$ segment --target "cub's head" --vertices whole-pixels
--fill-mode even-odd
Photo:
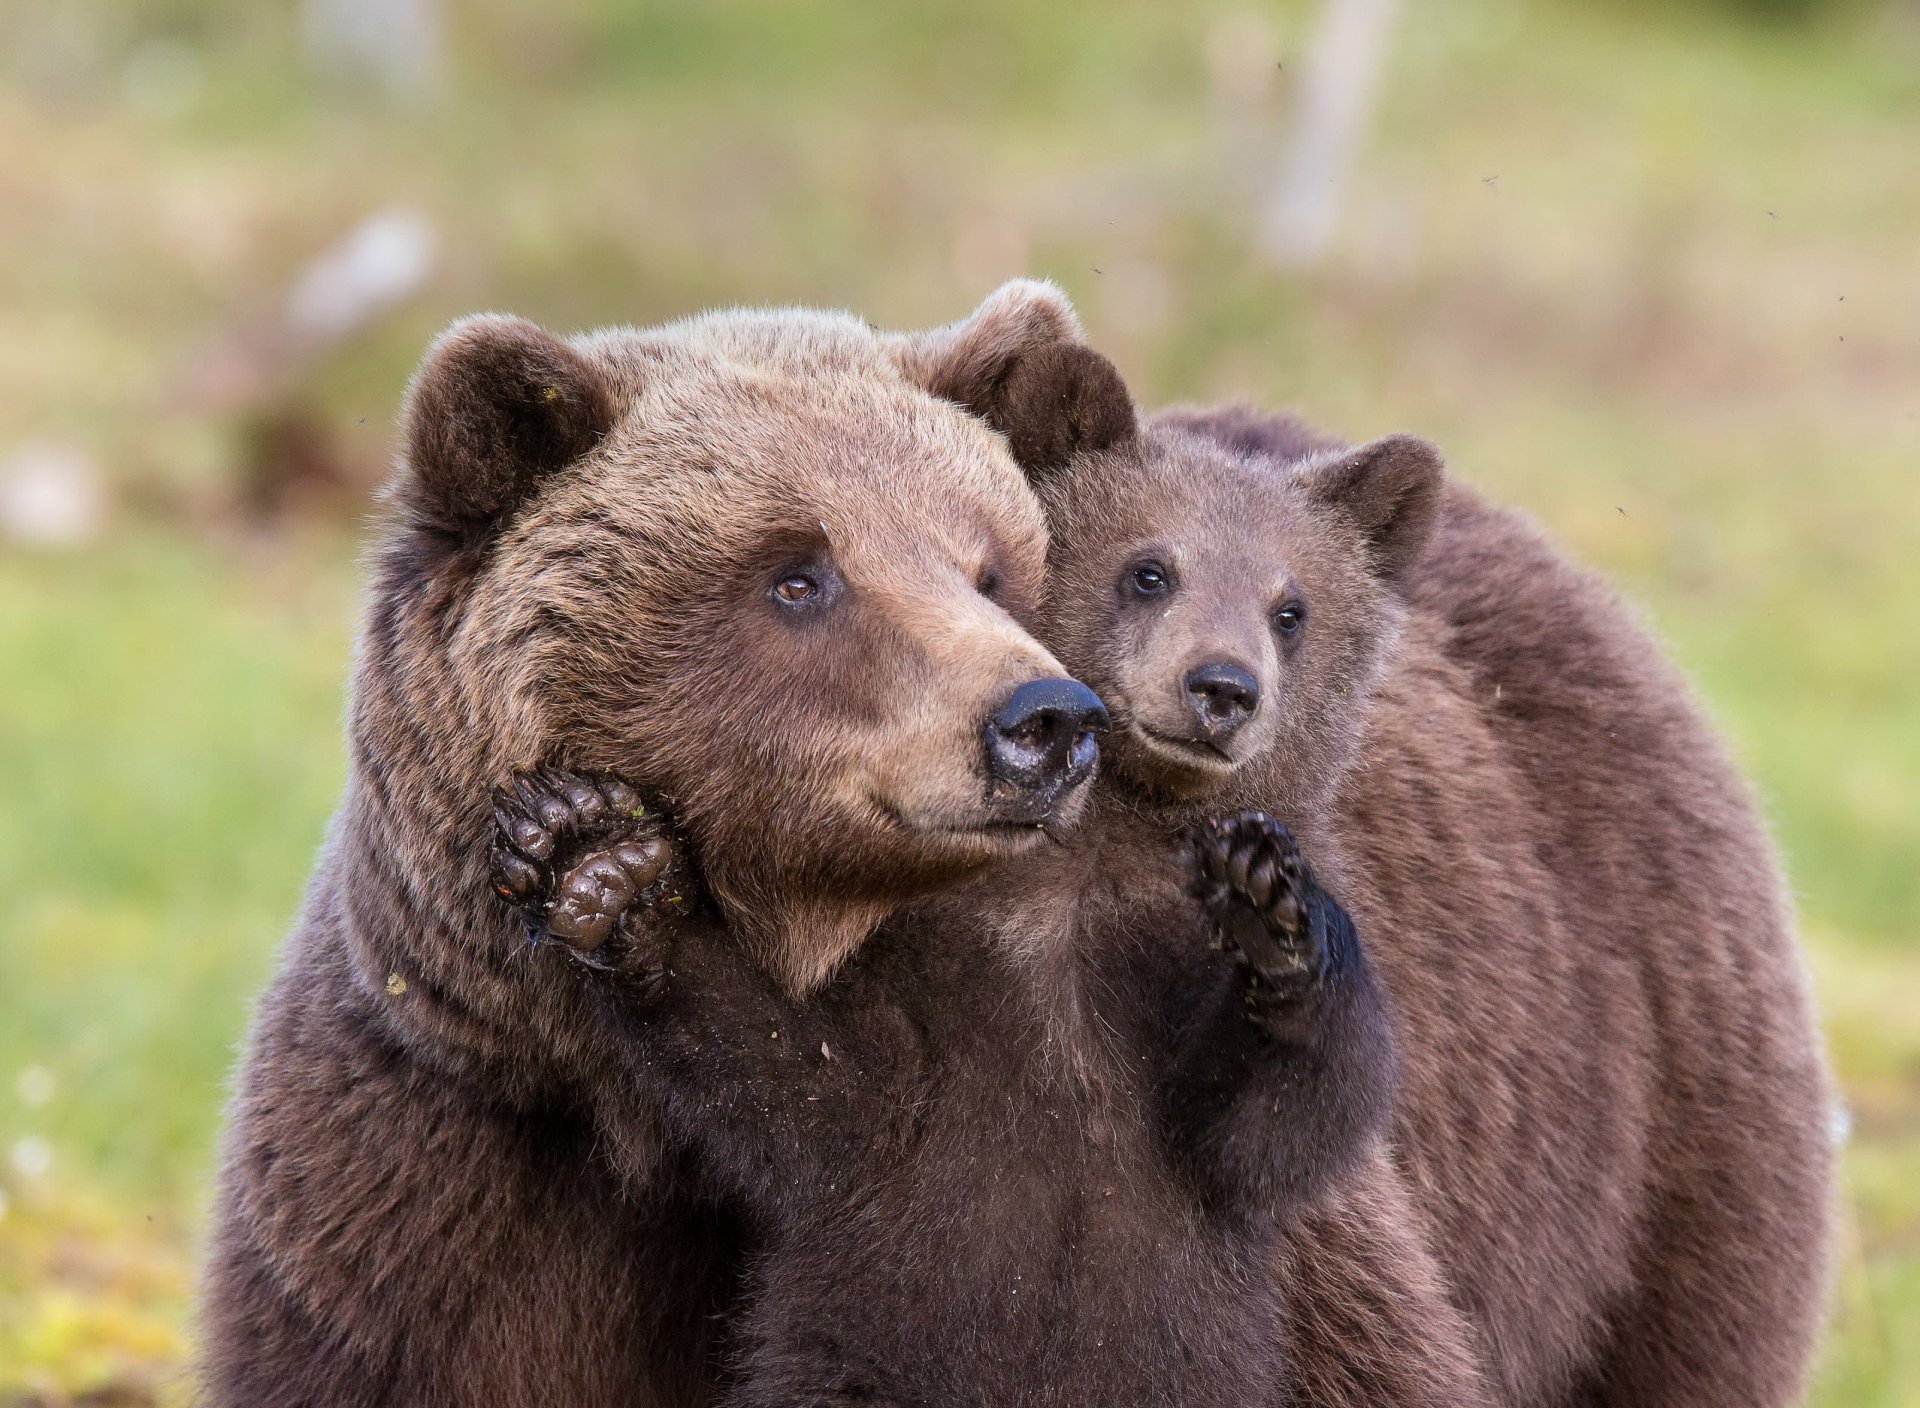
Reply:
[[[1041,635],[1069,670],[1098,690],[1113,715],[1104,765],[1130,787],[1159,801],[1214,809],[1241,798],[1270,807],[1303,808],[1323,797],[1352,755],[1370,690],[1405,613],[1396,587],[1430,535],[1444,476],[1440,454],[1426,441],[1400,434],[1355,448],[1327,448],[1305,434],[1277,439],[1285,454],[1248,437],[1211,433],[1208,417],[1178,412],[1141,423],[1113,365],[1065,333],[1018,346],[955,395],[1004,434],[1043,499],[1051,536],[1048,601]]]
[[[430,350],[407,399],[406,460],[390,492],[400,519],[383,560],[363,657],[355,733],[471,790],[478,843],[489,785],[540,761],[615,772],[663,796],[690,838],[707,884],[742,933],[795,990],[819,983],[883,915],[909,898],[1038,843],[1042,828],[1072,820],[1095,759],[1100,704],[1022,626],[1042,605],[1046,536],[1038,504],[999,436],[903,376],[879,336],[849,317],[778,310],[717,314],[660,329],[561,339],[520,320],[487,316],[456,323]]]
[[[1242,456],[1198,434],[1149,422],[1131,444],[1077,457],[1040,487],[1054,531],[1051,599],[1043,638],[1107,700],[1115,726],[1106,746],[1110,769],[1155,796],[1197,800],[1238,793],[1271,807],[1303,808],[1323,795],[1351,756],[1374,680],[1404,616],[1395,582],[1429,534],[1442,473],[1439,454],[1424,440],[1400,435],[1290,463]]]

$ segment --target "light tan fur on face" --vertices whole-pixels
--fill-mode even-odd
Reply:
[[[906,381],[884,340],[851,317],[805,312],[727,312],[651,331],[607,330],[572,343],[608,388],[620,413],[592,451],[551,478],[505,527],[463,593],[446,638],[466,716],[487,731],[483,770],[500,775],[558,753],[577,766],[608,768],[667,795],[695,841],[708,882],[738,927],[797,991],[819,984],[900,898],[1036,844],[1035,830],[998,823],[984,770],[984,721],[1020,683],[1064,672],[1016,621],[1040,600],[1046,538],[1036,501],[996,435],[975,419]],[[769,607],[768,592],[787,561],[828,558],[845,591],[832,611],[799,630]],[[997,581],[994,601],[977,590],[987,574]]]

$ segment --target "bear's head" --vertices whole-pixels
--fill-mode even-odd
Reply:
[[[1050,526],[1049,595],[1040,634],[1070,671],[1097,689],[1113,715],[1104,766],[1138,794],[1189,812],[1250,803],[1297,814],[1323,801],[1354,753],[1371,689],[1405,616],[1397,584],[1429,537],[1442,488],[1443,462],[1428,441],[1399,434],[1355,448],[1329,446],[1304,433],[1290,455],[1211,432],[1208,417],[1176,412],[1141,422],[1118,372],[1065,325],[1034,328],[943,380],[939,353],[954,337],[949,328],[921,336],[922,379],[1000,429],[1040,494]]]
[[[447,827],[470,826],[478,854],[490,786],[541,761],[617,773],[665,800],[691,843],[704,880],[732,923],[794,991],[816,986],[891,908],[1040,841],[1043,828],[1072,821],[1095,760],[1099,705],[1022,626],[1042,604],[1046,539],[1041,509],[1002,441],[979,421],[905,378],[879,335],[851,317],[792,311],[736,311],[646,331],[615,330],[564,340],[519,319],[484,315],[457,323],[431,347],[406,400],[404,462],[388,492],[398,520],[380,564],[356,704],[356,754],[404,752],[419,790],[444,794]]]

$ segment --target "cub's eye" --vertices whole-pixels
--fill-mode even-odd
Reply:
[[[1146,562],[1135,565],[1128,573],[1127,582],[1132,591],[1141,596],[1157,596],[1171,589],[1171,575],[1164,566],[1155,562]]]
[[[1276,609],[1272,617],[1274,629],[1284,635],[1293,635],[1300,630],[1305,618],[1304,606],[1297,602],[1290,602]]]
[[[798,605],[818,598],[822,590],[820,582],[815,576],[804,573],[794,573],[780,580],[773,589],[773,594],[784,603]]]
[[[997,601],[1003,585],[1001,577],[991,569],[986,569],[981,574],[976,584],[979,594],[991,601]]]

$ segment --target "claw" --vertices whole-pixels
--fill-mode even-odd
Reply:
[[[1278,863],[1273,855],[1261,855],[1252,866],[1247,879],[1247,892],[1256,905],[1264,907],[1270,902],[1274,894],[1278,868]]]
[[[1245,893],[1248,888],[1249,869],[1255,857],[1258,843],[1249,844],[1244,841],[1233,849],[1226,867],[1226,879],[1233,889]]]
[[[544,888],[545,876],[542,868],[501,847],[493,857],[497,892],[511,900],[521,901],[533,898]]]
[[[575,814],[576,824],[590,826],[600,822],[607,810],[606,802],[598,788],[584,781],[573,781],[564,785],[559,791]]]

